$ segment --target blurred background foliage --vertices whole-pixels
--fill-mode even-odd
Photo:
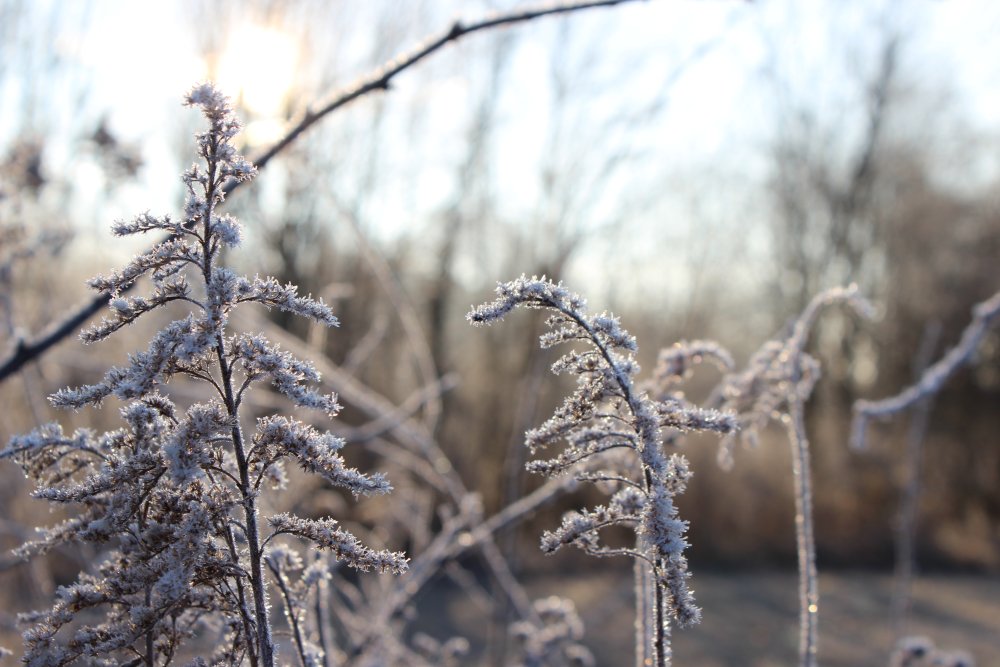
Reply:
[[[269,273],[333,302],[343,326],[324,335],[272,312],[266,317],[326,356],[343,376],[416,413],[471,489],[494,511],[541,483],[523,473],[522,432],[543,420],[567,389],[547,372],[554,355],[536,349],[541,319],[520,315],[504,327],[471,332],[463,317],[470,304],[486,299],[495,282],[525,273],[556,277],[588,296],[592,309],[612,309],[639,341],[641,362],[651,370],[657,350],[681,339],[716,338],[742,362],[822,288],[855,281],[883,310],[879,321],[863,324],[837,312],[824,316],[813,344],[825,373],[809,407],[820,567],[890,567],[904,462],[906,419],[873,428],[867,453],[848,450],[851,402],[894,393],[914,378],[914,360],[928,327],[938,327],[937,354],[956,342],[974,304],[1000,288],[1000,122],[997,8],[984,2],[651,2],[571,15],[471,36],[400,76],[389,91],[366,96],[319,123],[231,198],[227,208],[246,223],[248,243],[232,260],[250,273]],[[192,160],[189,140],[198,120],[176,103],[199,78],[214,78],[239,104],[249,156],[277,138],[295,116],[453,20],[515,6],[511,2],[258,0],[146,4],[118,2],[41,3],[1,0],[0,16],[0,311],[4,353],[88,296],[83,280],[122,261],[132,251],[107,233],[113,218],[177,212],[183,200],[178,172]],[[991,333],[975,362],[934,401],[927,429],[917,548],[923,568],[1000,570],[1000,332]],[[696,474],[680,510],[691,523],[692,566],[794,566],[793,503],[788,449],[778,434],[738,452],[731,472],[716,466],[716,442],[692,438],[685,447]],[[148,322],[113,344],[86,348],[72,338],[1,386],[0,436],[4,439],[52,419],[103,429],[115,426],[116,410],[56,415],[42,397],[62,386],[90,382],[148,336]],[[0,469],[0,547],[16,545],[37,525],[53,522],[12,465]],[[537,570],[577,562],[571,553],[543,561],[535,546],[540,529],[577,501],[571,498],[509,532],[503,544],[522,569]],[[74,574],[88,555],[60,552],[17,579],[17,595],[41,594]],[[295,501],[317,513],[359,511],[358,522],[391,527],[380,503],[344,504],[329,490],[303,486]],[[389,467],[401,498],[432,515],[433,500]],[[706,368],[690,381],[690,395],[705,396],[718,378]],[[347,397],[342,425],[360,427],[372,418]],[[442,394],[424,391],[441,376],[454,386]]]

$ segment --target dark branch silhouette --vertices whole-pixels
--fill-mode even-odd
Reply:
[[[450,43],[472,33],[528,21],[541,17],[600,7],[610,7],[636,0],[586,0],[588,1],[551,3],[505,13],[497,13],[484,19],[469,23],[455,21],[451,27],[427,39],[411,51],[397,56],[373,72],[334,94],[329,100],[321,104],[317,110],[306,110],[302,116],[285,136],[256,158],[254,163],[260,169],[301,134],[324,116],[371,92],[389,89],[391,81],[394,77]],[[227,194],[237,187],[236,182],[230,182],[225,189]]]

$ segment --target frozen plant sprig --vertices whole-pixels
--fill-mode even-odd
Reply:
[[[901,627],[909,601],[912,573],[914,565],[913,542],[915,538],[917,509],[920,503],[920,466],[923,432],[926,428],[930,403],[936,395],[942,391],[950,378],[963,367],[974,362],[980,345],[987,332],[1000,321],[1000,291],[986,300],[975,305],[972,310],[972,319],[963,331],[958,342],[933,364],[928,365],[939,331],[937,326],[928,326],[914,365],[919,376],[914,384],[901,390],[898,394],[878,400],[857,400],[853,407],[851,446],[856,449],[866,449],[868,425],[873,418],[886,420],[903,411],[911,410],[911,423],[907,438],[906,479],[903,488],[897,535],[896,589],[893,601],[893,618],[896,625]],[[924,664],[918,662],[900,664]]]
[[[280,545],[270,550],[265,559],[280,592],[280,597],[287,622],[292,631],[294,642],[302,667],[321,667],[324,663],[324,657],[328,649],[323,646],[322,633],[317,633],[319,642],[313,642],[307,634],[309,612],[311,608],[310,601],[315,598],[315,604],[322,604],[322,597],[326,591],[324,585],[330,574],[325,562],[320,559],[315,560],[308,567],[304,567],[301,555],[293,549]],[[318,623],[320,619],[313,619]]]
[[[915,384],[903,390],[899,394],[876,401],[859,400],[853,405],[854,419],[852,427],[852,446],[858,449],[865,449],[868,423],[872,418],[886,419],[917,404],[923,400],[940,392],[947,381],[962,367],[972,361],[980,343],[986,334],[1000,319],[1000,291],[973,307],[973,318],[962,334],[959,342],[937,361],[926,369]]]
[[[311,638],[300,600],[321,574],[308,570],[294,582],[288,577],[298,561],[275,537],[289,533],[329,552],[346,565],[362,570],[402,572],[408,564],[402,553],[369,548],[331,519],[306,519],[283,514],[267,519],[273,531],[265,535],[258,507],[264,481],[280,486],[283,460],[288,459],[357,496],[386,493],[392,489],[382,475],[367,475],[347,466],[339,453],[343,440],[287,417],[273,416],[258,420],[250,438],[240,407],[256,382],[269,382],[295,405],[335,415],[339,409],[335,396],[322,394],[308,385],[320,379],[312,365],[278,349],[261,335],[232,334],[227,326],[233,310],[245,302],[274,307],[332,327],[338,323],[328,306],[270,278],[245,278],[220,265],[222,249],[238,245],[243,234],[238,220],[217,212],[224,199],[224,183],[251,179],[256,171],[230,144],[240,127],[225,96],[209,83],[192,88],[185,103],[201,108],[210,129],[196,136],[201,162],[183,173],[187,196],[182,223],[145,214],[113,228],[117,236],[163,230],[169,237],[113,273],[90,280],[92,288],[110,292],[110,316],[81,335],[87,344],[103,340],[144,315],[173,302],[188,304],[189,314],[164,326],[144,351],[132,355],[125,366],[111,369],[99,383],[59,391],[50,398],[55,406],[78,409],[113,396],[125,401],[122,429],[99,435],[84,429],[67,436],[55,423],[11,440],[0,456],[15,460],[37,484],[36,497],[81,508],[77,515],[43,532],[41,539],[21,548],[22,555],[36,554],[64,542],[90,542],[109,549],[95,571],[60,589],[52,609],[25,616],[25,663],[39,667],[53,667],[81,661],[154,665],[170,663],[194,635],[212,624],[222,630],[207,662],[272,667],[276,660],[265,568],[270,569],[293,628],[301,664],[322,664],[323,649]],[[178,374],[207,384],[217,396],[183,410],[158,391]],[[125,298],[121,292],[145,277],[153,283],[152,295]]]
[[[727,373],[709,401],[710,406],[721,406],[737,415],[741,428],[726,435],[722,440],[719,457],[720,464],[728,469],[732,464],[732,455],[738,439],[751,446],[756,444],[760,431],[771,421],[780,421],[791,414],[793,405],[807,401],[820,377],[820,363],[804,349],[818,317],[824,309],[842,303],[863,318],[870,319],[875,312],[872,304],[860,296],[856,285],[829,289],[815,296],[804,310],[780,335],[764,344],[750,359],[744,371]],[[656,378],[658,395],[666,395],[675,385],[675,373],[661,371],[667,364],[662,363]],[[722,351],[723,358],[729,359],[728,354]]]
[[[730,353],[714,341],[696,340],[692,341],[679,341],[669,348],[659,351],[657,367],[654,372],[654,378],[657,386],[662,394],[687,379],[693,372],[694,367],[705,362],[711,363],[724,373],[731,372],[735,367],[735,363]]]
[[[572,601],[567,599],[552,596],[534,601],[532,608],[537,619],[519,621],[511,625],[510,632],[518,641],[520,655],[512,667],[593,667],[595,660],[590,651],[580,643],[584,636],[584,626]]]
[[[975,667],[975,660],[968,652],[959,650],[951,651],[938,649],[929,638],[921,636],[905,637],[898,641],[890,657],[889,667]]]
[[[459,637],[453,637],[441,642],[428,635],[419,632],[414,634],[412,642],[415,649],[426,663],[438,667],[460,667],[464,658],[468,656],[470,648],[469,643],[466,639]]]
[[[683,491],[691,473],[683,456],[665,454],[662,429],[705,430],[726,433],[737,427],[730,416],[693,406],[678,398],[658,401],[637,390],[633,379],[640,369],[635,359],[637,343],[612,314],[589,315],[583,298],[551,280],[523,277],[497,286],[498,299],[473,309],[466,318],[475,325],[491,324],[519,306],[553,311],[546,323],[550,331],[541,336],[541,345],[546,348],[563,343],[578,343],[584,348],[563,354],[552,366],[553,373],[576,375],[577,388],[544,424],[526,433],[526,445],[536,454],[563,441],[566,445],[555,457],[529,462],[528,470],[549,475],[573,474],[579,480],[600,483],[613,489],[609,504],[567,514],[558,529],[543,534],[542,549],[548,554],[571,544],[594,556],[626,556],[635,559],[648,573],[647,582],[637,600],[637,609],[650,609],[648,618],[644,612],[638,621],[651,625],[650,641],[637,642],[637,662],[661,666],[669,663],[669,626],[672,621],[684,626],[698,622],[701,614],[687,585],[689,576],[685,554],[687,523],[679,518],[673,498]],[[635,547],[616,548],[601,543],[600,532],[610,526],[623,526],[635,532]]]

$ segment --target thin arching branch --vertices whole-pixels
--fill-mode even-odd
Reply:
[[[289,131],[273,145],[255,158],[254,163],[260,170],[314,124],[329,114],[370,93],[389,89],[392,79],[447,45],[469,34],[525,22],[542,17],[601,7],[609,7],[637,0],[583,0],[585,1],[550,3],[493,15],[467,24],[457,20],[447,29],[425,40],[412,50],[402,53],[351,85],[333,94],[325,101],[305,111]],[[80,327],[107,304],[111,295],[103,291],[62,321],[53,324],[32,340],[23,339],[18,341],[14,349],[0,364],[0,384],[29,363],[39,358],[57,344],[79,330]],[[227,196],[240,185],[237,181],[229,181],[222,190]]]
[[[393,78],[449,44],[473,33],[524,22],[550,15],[564,14],[587,9],[614,6],[636,0],[586,0],[543,4],[502,13],[495,13],[485,18],[467,23],[457,20],[447,29],[426,39],[413,49],[398,55],[374,71],[334,94],[315,108],[306,110],[284,137],[253,161],[260,169],[310,127],[326,115],[372,92],[388,90]],[[227,194],[237,187],[237,183],[229,183],[226,188]]]

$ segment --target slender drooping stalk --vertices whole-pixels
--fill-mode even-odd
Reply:
[[[856,286],[834,288],[817,295],[783,335],[765,344],[751,359],[745,371],[727,375],[714,395],[714,404],[737,413],[741,426],[739,435],[751,442],[756,442],[758,431],[777,416],[785,425],[790,445],[796,510],[795,521],[797,554],[799,570],[799,592],[800,624],[799,663],[801,667],[815,667],[817,663],[819,598],[815,548],[809,442],[805,422],[805,406],[820,375],[820,363],[805,351],[811,332],[822,309],[833,304],[844,303],[863,316],[871,316],[873,307],[858,295]],[[735,440],[734,433],[723,439],[723,460],[730,459]]]
[[[678,454],[666,455],[663,432],[673,429],[727,433],[735,427],[735,420],[719,412],[700,409],[675,396],[656,401],[636,386],[635,340],[611,314],[589,315],[583,298],[548,280],[523,277],[497,286],[498,299],[473,310],[467,317],[474,324],[490,324],[519,306],[544,309],[553,313],[546,322],[550,330],[540,337],[545,348],[564,343],[578,343],[586,349],[569,351],[553,364],[552,372],[576,375],[578,387],[543,425],[526,433],[526,444],[533,453],[563,441],[567,445],[556,457],[528,462],[527,470],[553,476],[570,472],[577,480],[599,483],[611,489],[610,503],[566,514],[559,529],[543,534],[541,548],[548,554],[570,544],[598,557],[625,556],[636,560],[637,663],[664,667],[670,663],[670,623],[685,626],[699,621],[700,612],[687,585],[686,522],[679,518],[673,498],[683,491],[691,474],[686,460]],[[616,525],[629,527],[635,534],[635,547],[615,548],[600,544],[600,530]]]

